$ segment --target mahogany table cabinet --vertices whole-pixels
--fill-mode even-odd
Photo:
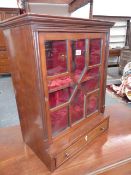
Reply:
[[[9,65],[9,61],[8,59],[6,46],[5,41],[2,30],[0,28],[0,74],[10,73]],[[11,18],[11,17],[19,15],[19,9],[17,8],[0,8],[0,21],[2,21],[6,19]]]
[[[14,85],[22,132],[24,140],[34,151],[38,156],[48,167],[52,171],[54,170],[71,157],[75,155],[90,142],[102,133],[108,128],[109,117],[103,115],[104,110],[105,96],[106,70],[107,64],[108,48],[109,30],[113,23],[93,20],[42,15],[32,14],[25,14],[0,23],[4,30],[11,66],[12,76]]]

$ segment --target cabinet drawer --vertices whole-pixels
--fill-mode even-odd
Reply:
[[[0,59],[0,66],[9,65],[9,60],[7,59]]]
[[[108,121],[109,123],[108,117],[107,119],[103,121],[100,125],[95,128],[88,133],[83,136],[76,142],[69,147],[61,153],[58,154],[56,158],[56,167],[60,166],[62,163],[71,157],[78,152],[94,139],[99,135],[105,131],[108,127]]]
[[[2,66],[0,64],[0,74],[9,73],[10,73],[9,66],[8,65]]]
[[[106,120],[94,129],[90,132],[88,134],[88,143],[94,139],[102,133],[108,128],[109,120],[108,119]]]
[[[7,59],[8,59],[7,52],[8,51],[0,51],[0,60]]]

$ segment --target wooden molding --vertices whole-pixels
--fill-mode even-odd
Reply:
[[[0,27],[5,27],[5,28],[23,25],[26,24],[35,24],[39,25],[44,24],[43,27],[44,28],[49,31],[51,29],[50,25],[52,24],[52,30],[55,31],[54,27],[56,27],[58,32],[58,28],[61,30],[65,31],[69,30],[72,31],[76,30],[80,28],[81,30],[79,31],[87,32],[88,30],[95,31],[100,29],[104,31],[110,30],[108,29],[114,25],[114,23],[112,22],[104,21],[85,19],[78,18],[64,17],[56,16],[44,15],[27,13],[22,15],[21,15],[17,17],[10,19],[1,22]]]
[[[76,0],[72,1],[69,5],[69,11],[70,13],[75,11],[81,7],[82,7],[87,4],[91,2],[93,0],[80,0],[82,1],[78,0]]]

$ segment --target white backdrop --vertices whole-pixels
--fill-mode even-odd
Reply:
[[[131,0],[127,0],[121,1],[123,0],[94,0],[93,9],[93,14],[96,15],[101,15],[122,16],[131,16]],[[70,16],[79,17],[88,18],[89,10],[89,5],[87,5],[85,6],[80,9],[79,9]]]
[[[0,0],[0,7],[9,7],[13,8],[14,7],[18,7],[17,4],[17,0]]]
[[[126,16],[131,16],[131,0],[123,0],[125,1],[119,0],[94,0],[93,14],[96,15],[109,15]],[[73,15],[74,16],[80,17],[87,18],[89,13],[89,7],[88,5],[76,11]],[[0,0],[0,7],[17,7],[17,0]]]
[[[123,16],[131,16],[131,0],[123,0],[125,1],[119,0],[94,0],[94,15],[100,15],[98,14],[104,15],[108,15]]]

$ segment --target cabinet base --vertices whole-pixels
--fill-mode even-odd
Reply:
[[[54,141],[52,145],[50,146],[48,150],[48,154],[51,159],[51,165],[48,167],[51,167],[50,170],[53,171],[61,165],[66,161],[77,154],[88,144],[92,141],[98,136],[108,129],[109,123],[109,116],[107,117],[106,115],[106,117],[102,114],[99,115],[94,117],[95,118],[87,119],[89,120],[87,123],[85,122],[82,124],[80,128],[77,128],[72,131],[61,138],[58,138],[60,139]]]

